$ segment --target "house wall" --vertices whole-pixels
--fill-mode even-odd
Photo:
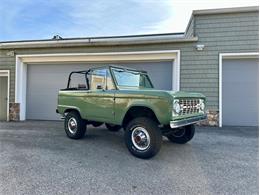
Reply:
[[[56,53],[93,53],[112,52],[116,52],[139,51],[146,51],[169,50],[176,50],[180,49],[182,53],[183,52],[190,51],[190,53],[193,49],[193,44],[195,43],[186,43],[170,44],[167,43],[163,44],[153,44],[139,45],[135,45],[127,46],[129,45],[121,46],[92,46],[80,47],[58,48],[52,48],[30,49],[14,49],[15,55],[30,54],[44,54],[49,53],[47,54]],[[11,69],[11,88],[13,89],[10,93],[10,102],[13,102],[15,99],[15,92],[14,87],[15,89],[15,56],[9,56],[5,55],[11,50],[3,50],[1,51],[3,55],[0,59],[0,69]],[[182,61],[182,56],[181,59]]]
[[[168,50],[180,50],[181,52],[180,89],[186,91],[201,92],[207,96],[208,102],[207,101],[210,117],[215,121],[214,125],[216,125],[218,121],[218,87],[218,63],[219,53],[230,52],[228,53],[241,52],[258,52],[259,20],[259,15],[257,11],[253,12],[217,14],[203,15],[195,15],[188,29],[189,35],[191,32],[200,39],[196,42],[174,43],[153,44],[114,46],[90,46],[80,47],[58,48],[23,49],[7,50],[0,50],[0,69],[9,69],[11,81],[10,84],[10,102],[15,102],[15,56],[8,56],[9,51],[14,51],[15,55],[20,54],[33,54],[56,53],[70,53],[105,52],[139,51]],[[205,45],[204,51],[196,51],[196,44],[201,44]]]
[[[185,33],[185,37],[193,37],[194,35],[194,19],[193,15],[190,19],[190,20]]]
[[[199,39],[197,44],[201,44],[205,45],[205,49],[200,52],[185,53],[188,57],[184,57],[184,62],[185,66],[182,66],[181,73],[181,88],[189,91],[191,90],[200,91],[208,97],[210,110],[213,118],[217,115],[218,117],[219,95],[219,84],[218,80],[219,66],[218,62],[219,58],[219,53],[231,53],[254,52],[258,52],[259,48],[259,14],[256,10],[255,12],[233,13],[202,15],[194,15],[195,20],[194,24],[195,34]]]
[[[11,56],[7,56],[6,54],[10,51],[0,49],[0,70],[10,70],[10,102],[12,102],[14,101],[14,97],[15,87],[14,89],[15,83],[15,79],[14,81],[15,75],[15,58]]]

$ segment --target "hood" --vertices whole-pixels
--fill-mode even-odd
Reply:
[[[146,96],[152,98],[167,98],[172,100],[176,98],[201,98],[205,99],[205,97],[203,94],[199,93],[188,92],[182,91],[169,91],[165,90],[147,89],[120,89],[119,91],[118,89],[118,94],[130,96],[132,95],[137,96]]]
[[[200,98],[205,99],[205,96],[203,94],[199,93],[190,92],[180,91],[166,91],[175,98]]]

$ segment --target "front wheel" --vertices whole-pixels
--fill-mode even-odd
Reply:
[[[65,131],[68,137],[72,139],[78,139],[82,138],[85,134],[86,130],[86,123],[81,117],[78,112],[72,111],[68,113],[65,118],[64,125]]]
[[[174,131],[171,134],[167,135],[167,137],[171,142],[180,144],[184,144],[191,140],[193,137],[195,133],[195,125],[190,125],[182,127],[172,130]]]
[[[161,131],[158,127],[157,123],[156,123],[152,120],[148,118],[141,117],[139,118],[134,119],[127,125],[125,133],[125,142],[128,149],[133,155],[140,158],[147,159],[152,157],[156,155],[159,151],[161,147],[162,140],[162,136]]]

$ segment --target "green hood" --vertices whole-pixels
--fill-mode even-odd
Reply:
[[[166,91],[175,98],[200,98],[205,99],[205,96],[203,94],[199,93],[190,92],[180,91],[175,92],[177,91]]]
[[[170,100],[172,100],[176,98],[201,98],[205,99],[205,96],[199,93],[195,93],[180,91],[169,91],[165,90],[147,89],[121,89],[117,91],[117,94],[126,95],[129,97],[131,97],[131,95],[136,96],[140,96],[144,98],[166,98]]]

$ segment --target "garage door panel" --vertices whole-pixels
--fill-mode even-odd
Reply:
[[[224,60],[222,69],[223,69],[222,79],[223,83],[222,96],[223,125],[228,125],[251,126],[258,126],[258,106],[259,102],[258,89],[259,91],[258,82],[258,72],[259,68],[258,59],[239,59],[235,60],[234,59],[230,60]]]
[[[61,65],[55,64],[56,65],[46,64],[35,64],[27,66],[27,78],[26,119],[49,120],[59,120],[60,116],[54,112],[57,106],[57,95],[60,88],[66,88],[69,74],[71,71],[84,70],[88,69],[92,67],[104,66],[104,64],[97,64],[93,65],[89,64],[65,64]],[[116,65],[121,65],[138,69],[145,70],[148,72],[154,85],[156,89],[172,90],[172,62],[136,62],[134,63],[122,63]]]
[[[153,84],[156,89],[171,90],[172,88],[172,80],[170,80],[172,77],[172,63],[174,62],[157,62],[155,63],[136,63],[120,64],[120,66],[125,66],[147,71]]]
[[[59,89],[66,87],[69,74],[71,71],[78,70],[88,69],[90,66],[82,65],[74,65],[76,66],[68,65],[28,65],[27,74],[27,90],[26,113],[26,119],[30,119],[53,120],[59,120],[60,116],[54,112],[57,106],[57,96]]]

